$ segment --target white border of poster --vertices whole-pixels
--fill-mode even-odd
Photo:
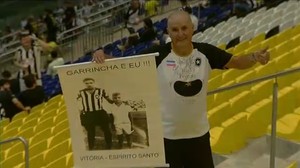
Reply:
[[[155,58],[159,53],[152,54],[138,55],[129,57],[117,58],[106,60],[104,64],[99,64],[91,62],[67,65],[56,67],[57,68],[62,89],[67,109],[72,144],[74,163],[74,167],[79,168],[109,168],[125,167],[129,168],[134,167],[168,167],[165,161],[163,138],[159,99],[159,94]],[[81,116],[90,116],[88,120],[82,119],[87,117]],[[109,128],[110,136],[107,134]],[[104,118],[102,114],[106,114]]]

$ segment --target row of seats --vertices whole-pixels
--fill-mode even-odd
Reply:
[[[62,95],[59,95],[52,98],[46,103],[36,106],[29,112],[31,113],[23,112],[19,113],[13,117],[12,122],[8,122],[7,120],[1,120],[0,127],[1,130],[0,139],[5,139],[17,136],[21,136],[28,140],[29,145],[30,167],[36,168],[45,167],[59,167],[57,165],[62,163],[65,158],[65,167],[72,167],[73,163],[69,125],[66,108]],[[12,143],[5,144],[1,146],[0,156],[3,158],[0,163],[0,167],[24,167],[24,148],[22,142],[10,142]]]
[[[246,145],[250,139],[262,136],[270,132],[272,105],[272,89],[274,80],[267,80],[257,84],[215,94],[208,96],[208,115],[211,127],[211,140],[213,152],[221,154],[229,154],[239,150]],[[247,45],[240,44],[228,50],[233,53],[237,48],[244,48],[239,50],[244,54],[266,46],[270,46],[271,60],[269,64],[265,66],[258,65],[251,70],[228,70],[224,72],[218,71],[212,75],[208,85],[211,90],[259,77],[294,67],[299,67],[300,63],[300,46],[298,41],[300,36],[300,24],[282,32],[270,38],[265,39],[260,35],[247,42]],[[279,77],[277,81],[279,85],[278,100],[278,108],[277,133],[279,137],[292,141],[300,142],[300,120],[299,115],[300,103],[296,100],[300,100],[300,81],[297,74],[291,74],[281,77]],[[258,37],[262,39],[257,40]],[[241,47],[239,45],[245,45]]]

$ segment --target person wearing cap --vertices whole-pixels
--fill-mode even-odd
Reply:
[[[5,112],[5,116],[3,117],[9,118],[11,121],[15,114],[16,114],[22,111],[29,111],[30,109],[30,107],[24,107],[24,106],[16,97],[16,96],[11,93],[10,88],[10,84],[9,80],[3,79],[1,79],[0,82],[0,103]]]
[[[19,47],[15,53],[15,55],[14,64],[20,68],[18,75],[18,77],[20,80],[20,87],[21,91],[25,90],[26,88],[24,83],[23,78],[24,77],[29,74],[33,74],[36,75],[37,79],[37,84],[42,85],[41,80],[41,56],[42,52],[47,53],[49,53],[55,49],[56,49],[57,45],[55,43],[51,42],[52,43],[47,43],[44,41],[38,38],[33,34],[30,34],[29,31],[21,31],[20,36],[21,46]]]

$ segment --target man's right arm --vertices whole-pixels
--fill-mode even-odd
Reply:
[[[12,101],[20,110],[25,111],[29,111],[30,109],[30,107],[24,107],[24,106],[17,98],[13,97],[12,100]]]

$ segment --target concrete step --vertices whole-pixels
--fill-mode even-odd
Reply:
[[[269,166],[270,164],[270,156],[268,154],[264,154],[254,161],[251,168],[267,168],[271,166]],[[275,164],[276,168],[285,168],[291,164],[289,161],[279,158],[275,158]]]

